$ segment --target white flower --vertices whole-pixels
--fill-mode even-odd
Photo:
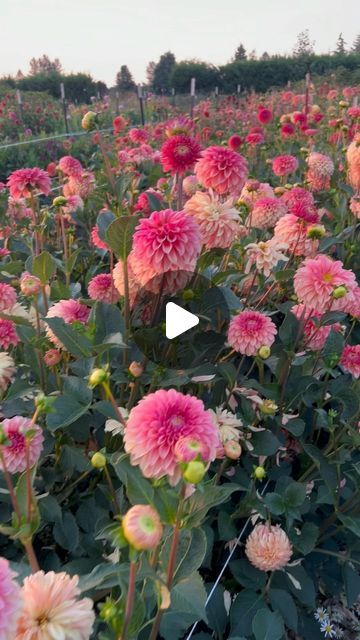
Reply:
[[[281,261],[285,262],[289,259],[282,252],[288,248],[288,244],[279,242],[276,238],[271,238],[270,240],[257,243],[251,243],[246,246],[245,249],[248,254],[248,261],[245,269],[245,273],[249,273],[252,265],[255,264],[257,270],[263,272],[266,277],[270,275],[273,268]]]
[[[6,352],[0,352],[0,388],[4,391],[6,390],[16,370],[14,361],[12,357]]]
[[[320,630],[325,634],[325,638],[336,638],[337,636],[334,626],[330,621],[329,619],[325,620],[321,623],[321,625]]]
[[[238,429],[243,426],[242,421],[229,411],[221,409],[221,407],[217,407],[215,411],[209,410],[212,415],[215,425],[218,427],[220,439],[223,444],[230,440],[234,440],[238,441],[243,434]]]
[[[105,432],[109,432],[113,436],[119,435],[123,435],[124,433],[124,427],[122,423],[114,419],[108,419],[105,423]],[[123,417],[125,421],[128,419],[128,411],[122,407],[118,407],[119,411]]]
[[[322,623],[325,621],[325,622],[329,620],[329,615],[326,609],[321,607],[317,609],[314,615],[315,619]]]

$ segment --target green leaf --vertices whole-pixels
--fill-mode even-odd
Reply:
[[[268,430],[264,430],[253,434],[252,443],[254,447],[252,454],[256,455],[260,455],[269,456],[275,454],[278,450],[281,444],[277,437]]]
[[[342,572],[345,588],[347,603],[348,607],[351,607],[357,599],[359,595],[360,591],[360,577],[358,571],[356,571],[349,565],[351,564],[345,563],[342,568]]]
[[[257,611],[263,607],[265,603],[262,595],[257,594],[255,590],[245,589],[237,595],[231,607],[230,612],[231,633],[234,635],[242,635],[249,636],[252,632],[252,621]]]
[[[39,278],[42,284],[45,285],[54,275],[56,271],[56,264],[51,254],[45,251],[32,259],[32,274]]]
[[[316,594],[313,582],[309,577],[303,567],[299,566],[293,566],[285,569],[286,574],[289,587],[295,597],[301,602],[307,606],[313,608],[315,607],[315,602]],[[299,584],[301,588],[297,588]],[[293,578],[292,580],[289,576]],[[296,584],[295,587],[294,580]]]
[[[303,447],[305,452],[313,461],[319,470],[321,476],[331,493],[333,493],[336,491],[338,482],[337,478],[336,469],[331,465],[323,454],[314,445],[308,444]]]
[[[111,457],[111,463],[118,477],[124,485],[129,499],[132,504],[150,504],[154,507],[154,490],[151,484],[141,473],[138,467],[131,466],[128,455],[116,453]]]
[[[115,219],[108,227],[106,233],[106,241],[118,258],[122,260],[125,260],[129,254],[131,249],[132,239],[136,227],[139,221],[139,216],[133,215],[135,216],[125,216]]]
[[[298,618],[297,609],[294,600],[290,594],[286,591],[282,589],[274,589],[269,589],[269,597],[272,608],[276,610],[280,611],[287,626],[294,631],[297,632],[298,628]]]
[[[282,637],[285,631],[283,619],[281,615],[278,611],[272,612],[265,608],[261,608],[256,614],[252,623],[252,629],[256,640],[280,640]]]
[[[185,578],[197,570],[201,566],[205,556],[207,547],[207,540],[205,534],[202,529],[185,529],[181,530],[175,563],[174,578],[175,583]],[[173,536],[168,536],[162,548],[160,556],[160,562],[165,571],[168,564]]]
[[[110,337],[119,334],[123,335],[125,328],[123,318],[119,308],[117,306],[108,304],[101,302],[97,302],[94,308],[92,315],[94,317],[95,331],[95,344],[98,345],[107,342]]]
[[[89,574],[80,576],[79,583],[79,587],[82,593],[96,589],[102,589],[105,582],[109,582],[109,579],[114,579],[114,586],[118,585],[120,581],[120,577],[126,579],[128,572],[128,565],[119,566],[108,562],[97,565]]]
[[[92,392],[84,381],[74,376],[64,376],[64,385],[63,394],[56,398],[52,406],[52,412],[48,413],[46,417],[46,424],[51,431],[68,426],[72,424],[88,411],[91,405],[92,396]]]
[[[330,358],[336,356],[341,356],[345,343],[344,338],[340,332],[332,329],[329,334],[327,338],[324,346],[322,352],[323,358]]]
[[[319,527],[314,524],[310,522],[306,522],[303,526],[299,535],[295,530],[292,530],[289,537],[294,546],[304,555],[309,554],[315,547],[319,533]]]
[[[187,500],[188,515],[186,517],[186,526],[190,527],[199,526],[201,525],[209,509],[228,500],[229,497],[236,491],[241,490],[241,487],[232,483],[231,483],[220,486],[206,485],[202,492],[198,491]]]
[[[352,517],[338,513],[338,517],[347,529],[351,531],[359,538],[360,538],[360,517],[354,518],[356,517]]]
[[[298,336],[299,332],[299,321],[293,313],[289,311],[286,316],[282,324],[279,329],[279,336],[282,343],[288,348],[292,348]]]
[[[64,549],[71,551],[75,550],[79,543],[79,529],[74,516],[69,512],[65,512],[62,519],[56,522],[53,529],[53,534],[56,542]]]
[[[106,241],[106,232],[109,226],[116,218],[113,212],[108,210],[106,211],[102,211],[97,217],[96,223],[98,228],[98,234],[101,240]]]
[[[217,637],[223,637],[227,624],[227,613],[224,602],[225,588],[221,585],[217,585],[212,594],[211,599],[206,607],[206,611],[208,618],[208,625],[215,633]],[[206,585],[208,594],[214,585],[210,583]]]
[[[171,607],[180,613],[184,613],[195,614],[198,619],[203,619],[206,623],[207,619],[205,608],[205,604],[207,596],[203,581],[199,573],[195,572],[180,581],[171,589]]]
[[[291,482],[286,488],[284,498],[287,507],[292,509],[298,507],[302,505],[306,497],[306,485],[301,483],[295,482]]]
[[[63,319],[58,317],[51,318],[46,318],[45,322],[47,323],[55,335],[69,352],[73,355],[79,357],[90,357],[92,346],[88,338],[77,331],[70,325],[65,323]]]
[[[280,494],[275,492],[271,493],[265,494],[264,501],[270,512],[275,515],[281,515],[285,512],[286,508],[286,504],[283,498]]]
[[[243,558],[243,559],[234,561],[230,563],[230,569],[233,576],[243,587],[258,590],[263,589],[266,583],[267,577],[266,572],[256,569],[247,559]]]
[[[282,425],[282,427],[296,437],[298,437],[302,435],[305,429],[305,421],[299,418],[294,418],[296,419],[291,419],[284,425]]]

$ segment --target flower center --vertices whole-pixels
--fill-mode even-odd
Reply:
[[[183,426],[184,424],[184,420],[183,416],[177,415],[170,417],[170,425],[175,428],[179,428]]]
[[[323,276],[323,281],[329,283],[331,283],[333,280],[333,274],[329,273],[325,273]]]

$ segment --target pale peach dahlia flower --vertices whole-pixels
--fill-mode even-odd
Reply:
[[[245,229],[240,223],[240,218],[239,213],[233,205],[233,199],[223,202],[211,192],[210,194],[198,191],[185,203],[184,210],[193,217],[199,226],[203,243],[207,249],[218,248],[229,248],[235,239],[246,233]]]
[[[248,244],[245,248],[248,258],[245,270],[245,273],[248,274],[253,264],[255,264],[257,270],[261,272],[267,277],[271,274],[272,270],[280,261],[284,262],[288,262],[288,257],[283,254],[282,252],[287,250],[288,246],[286,243],[280,242],[274,237],[267,241]]]
[[[288,564],[292,555],[292,546],[287,535],[279,525],[271,526],[267,524],[257,524],[246,540],[245,552],[251,563],[257,568],[263,571],[274,571],[279,570]]]

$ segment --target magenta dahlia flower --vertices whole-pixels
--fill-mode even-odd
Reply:
[[[106,273],[102,273],[95,276],[90,280],[88,287],[88,294],[91,299],[100,301],[106,303],[111,304],[117,302],[119,298],[119,294],[116,288],[111,274]]]
[[[229,149],[218,146],[210,146],[202,152],[200,160],[196,163],[195,170],[197,179],[205,188],[211,188],[216,192],[220,194],[233,194],[238,195],[243,187],[248,174],[248,166],[244,157],[237,153]]]
[[[258,311],[248,310],[244,310],[237,315],[231,320],[228,331],[228,341],[231,347],[240,353],[249,356],[253,356],[257,355],[258,351],[262,346],[266,346],[270,347],[274,342],[277,331],[276,327],[271,319]]]
[[[189,395],[185,395],[173,389],[169,390],[159,390],[145,397],[131,410],[124,436],[125,449],[130,455],[132,465],[139,465],[144,477],[160,478],[166,475],[172,484],[176,484],[181,476],[175,449],[178,441],[186,436],[202,442],[202,456],[205,462],[214,460],[216,456],[216,450],[219,445],[218,434],[210,413],[206,411],[201,400]]]
[[[70,176],[80,176],[83,172],[83,168],[81,162],[77,159],[72,156],[64,156],[59,160],[58,167],[65,175]]]
[[[4,558],[0,557],[0,640],[9,640],[15,637],[16,625],[22,604],[20,593],[20,587],[15,580],[16,575],[10,568],[8,561]]]
[[[12,172],[8,179],[7,183],[11,196],[16,200],[23,197],[26,198],[31,196],[31,194],[40,194],[48,195],[51,187],[51,181],[48,173],[36,167],[33,168],[19,169]]]
[[[351,373],[355,379],[360,378],[360,344],[355,345],[347,345],[345,346],[340,360],[340,364],[346,372]]]
[[[181,174],[192,169],[195,163],[199,158],[201,150],[199,143],[192,137],[185,135],[174,135],[165,141],[161,149],[161,161],[164,172],[171,172],[172,175]]]
[[[294,286],[295,292],[300,302],[304,303],[309,309],[314,309],[319,312],[324,312],[335,308],[339,309],[343,308],[347,301],[348,294],[339,299],[335,300],[332,295],[334,291],[337,287],[343,286],[349,291],[353,290],[356,286],[355,274],[350,270],[344,269],[341,261],[335,261],[323,254],[319,254],[314,258],[306,258],[303,263],[297,270],[294,277]]]
[[[26,450],[28,447],[29,463],[30,467],[37,463],[42,450],[44,437],[41,428],[37,425],[32,423],[32,420],[19,416],[15,416],[9,419],[4,419],[0,427],[10,444],[2,444],[2,452],[6,467],[10,473],[14,473],[23,472],[27,466],[27,457]],[[3,469],[2,462],[0,458],[0,469]],[[25,436],[30,431],[32,435]],[[25,442],[28,437],[28,443]]]
[[[293,173],[297,170],[299,164],[297,158],[291,155],[282,155],[275,157],[272,161],[272,169],[276,176],[281,177],[287,176]]]
[[[8,349],[10,345],[16,346],[18,344],[19,340],[18,334],[17,334],[14,322],[8,319],[0,318],[0,347],[6,350]]]

